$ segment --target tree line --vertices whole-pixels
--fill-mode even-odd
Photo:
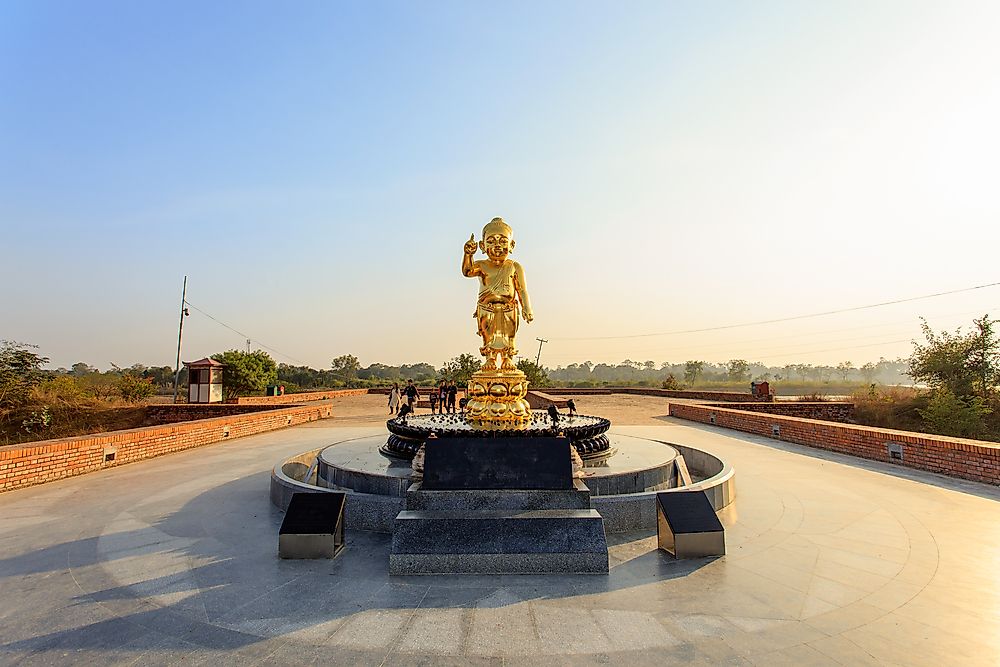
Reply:
[[[852,382],[865,388],[854,394],[859,420],[874,425],[977,438],[1000,437],[1000,404],[996,390],[1000,381],[1000,346],[995,331],[996,321],[984,315],[968,330],[935,332],[922,320],[923,342],[916,342],[910,358],[873,362],[856,367],[849,360],[836,365],[791,364],[771,367],[737,358],[721,364],[692,359],[683,363],[625,362],[612,365],[587,362],[549,369],[523,358],[517,364],[534,387],[628,385],[680,388],[721,383],[776,382]],[[51,421],[53,406],[90,408],[142,402],[154,392],[171,392],[175,376],[171,367],[136,364],[102,371],[83,362],[49,371],[43,368],[50,361],[29,344],[0,340],[0,426],[9,427],[12,419],[16,430],[45,430]],[[329,370],[277,363],[265,352],[232,350],[211,356],[226,365],[223,375],[225,397],[262,393],[268,385],[284,385],[287,392],[373,386],[410,380],[425,384],[445,379],[464,385],[481,365],[478,355],[460,354],[438,368],[428,363],[393,366],[375,362],[363,368],[355,355],[345,354],[332,359]],[[915,382],[927,389],[889,390],[885,385],[905,384]],[[181,370],[180,386],[186,385],[186,371]]]
[[[658,364],[651,360],[640,362],[627,359],[618,364],[595,364],[589,361],[546,370],[550,380],[562,386],[598,386],[614,384],[649,386],[693,387],[701,384],[765,382],[869,384],[875,382],[887,384],[907,383],[911,381],[908,375],[908,359],[887,360],[882,358],[877,362],[869,362],[857,367],[850,360],[834,365],[790,364],[779,366],[770,366],[741,359],[733,359],[723,363],[714,363],[702,360],[690,360],[680,363],[665,362]]]

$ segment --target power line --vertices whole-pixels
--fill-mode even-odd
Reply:
[[[210,314],[196,306],[189,301],[184,302],[191,308],[204,315],[222,326],[239,335],[243,338],[250,338],[246,334],[219,320]]]
[[[733,342],[717,342],[706,344],[698,343],[699,354],[705,354],[705,350],[730,350],[740,348],[751,348],[752,351],[745,351],[738,354],[757,359],[765,359],[784,355],[766,354],[777,348],[773,345],[762,348],[752,345],[762,343],[774,342],[790,338],[805,340],[801,333],[740,340]],[[779,349],[788,354],[806,354],[871,347],[909,341],[914,338],[816,350],[803,350],[795,348],[819,344],[837,344],[843,342],[862,340],[875,340],[876,336],[857,336],[853,337],[838,337],[822,341],[816,340],[792,345],[782,344]],[[836,329],[824,329],[824,334],[892,327],[898,330],[881,333],[882,336],[897,336],[907,333],[897,329],[905,323],[893,321],[879,324],[858,326]],[[682,346],[672,345],[668,348],[658,347],[654,350],[648,349],[630,350],[632,356],[654,358],[686,353]],[[580,358],[581,352],[552,352],[548,356],[557,360],[567,360],[576,361]],[[935,319],[982,314],[983,308],[972,309],[940,315]],[[984,309],[988,312],[1000,310],[1000,305]]]
[[[993,287],[1000,285],[1000,281],[993,283],[936,293],[853,307],[808,314],[750,322],[695,329],[638,334],[610,336],[575,337],[555,337],[551,340],[567,341],[580,340],[604,340],[627,339],[698,333],[785,322],[851,312],[949,295]]]
[[[256,343],[258,347],[266,349],[278,355],[305,366],[310,365],[305,362],[284,353],[242,332],[222,321],[188,301],[184,301],[188,306],[198,312],[220,325],[239,335],[248,341],[248,347],[251,340]]]
[[[912,339],[903,339],[845,347],[822,349],[824,350],[813,350],[798,352],[795,354],[816,354],[835,351],[851,350],[863,348],[876,347],[907,342],[912,342]],[[755,359],[767,359],[786,355],[782,354],[773,354],[769,355],[755,357]]]

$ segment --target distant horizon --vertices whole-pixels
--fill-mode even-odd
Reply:
[[[559,365],[547,365],[542,358],[539,365],[544,369],[553,371],[564,369],[576,365],[583,365],[590,361],[594,367],[598,366],[621,367],[627,360],[641,365],[649,361],[653,361],[657,372],[664,370],[664,366],[683,366],[690,361],[699,361],[714,367],[726,367],[731,360],[744,360],[752,367],[763,367],[769,369],[782,369],[798,365],[803,365],[818,368],[836,368],[840,362],[854,362],[848,358],[834,364],[818,364],[801,361],[781,364],[769,364],[742,357],[733,357],[725,360],[696,359],[674,360],[654,360],[626,359],[615,361],[595,361],[586,359]],[[149,364],[139,361],[122,364],[116,363],[103,367],[81,359],[69,364],[61,364],[57,365],[50,361],[42,366],[42,370],[51,372],[60,371],[70,372],[73,366],[82,363],[102,373],[114,370],[115,366],[123,370],[139,365],[149,368],[175,367],[173,363]],[[368,363],[361,362],[361,369],[364,370],[380,363],[391,368],[409,367],[426,364],[439,371],[451,358],[438,363],[427,360],[417,360],[391,364],[381,360],[374,360]],[[884,358],[854,363],[852,370],[858,370],[866,363],[877,363],[882,362],[894,364],[905,362],[909,355],[890,359]],[[182,369],[185,362],[190,362],[230,350],[219,350],[208,355],[182,359]],[[278,365],[285,364],[295,367],[302,367],[305,365],[283,362],[274,355],[270,355]],[[305,366],[314,370],[327,370],[331,367],[329,363],[325,366]],[[520,355],[517,360],[523,359],[534,362],[534,357]],[[41,356],[45,357],[44,350],[35,350]]]
[[[837,361],[819,361],[782,355],[782,362],[767,361],[763,359],[753,359],[746,355],[736,355],[725,358],[687,357],[682,360],[668,359],[652,359],[658,367],[665,363],[676,365],[692,360],[699,360],[708,363],[723,365],[733,359],[743,359],[752,364],[757,364],[769,367],[780,367],[797,363],[802,363],[818,366],[835,366],[839,363],[849,361],[859,367],[867,362],[875,363],[881,359],[892,360],[906,359],[911,355],[913,342],[923,342],[923,337],[920,331],[920,316],[915,323],[918,334],[908,341],[896,341],[908,347],[907,351],[891,357],[883,355],[874,358],[864,357],[852,358],[844,355],[836,356]],[[143,361],[135,361],[131,364],[123,364],[118,360],[108,361],[106,367],[84,359],[77,359],[73,362],[59,363],[51,360],[46,366],[46,370],[55,370],[59,368],[69,368],[76,363],[86,363],[96,367],[103,371],[109,370],[114,366],[127,367],[136,363],[152,367],[173,366],[175,359],[162,363],[147,363]],[[617,365],[629,360],[642,363],[651,359],[630,355],[618,360],[592,355],[570,361],[548,364],[544,358],[541,365],[548,368],[558,368],[589,361],[595,364],[604,364]],[[468,349],[436,362],[428,359],[403,360],[399,362],[376,358],[369,361],[359,358],[364,368],[373,364],[382,363],[392,366],[412,365],[422,363],[427,363],[439,368],[456,356],[467,353],[478,356],[478,352],[473,346]],[[287,357],[283,353],[257,343],[252,343],[251,348],[265,351],[278,363],[321,369],[329,367],[330,363],[315,365],[309,364]],[[182,349],[182,362],[191,361],[232,349],[246,349],[244,344],[210,351],[203,354],[189,355]],[[952,327],[935,327],[933,322],[928,322],[935,331],[961,329],[967,331],[977,311],[969,311],[963,314],[969,317],[968,321]],[[771,327],[781,323],[768,323],[756,324],[739,324],[717,325],[719,329]],[[205,321],[227,329],[226,323],[217,320],[201,310],[205,317]],[[959,288],[958,292],[966,292],[978,289],[1000,287],[999,284],[965,288]],[[804,319],[822,316],[817,315],[801,314],[785,316],[786,319]],[[914,301],[929,298],[925,295],[916,297],[902,297],[902,301]],[[340,350],[330,355],[330,360],[341,354],[354,354],[350,351]],[[186,327],[190,327],[191,309],[185,319]],[[535,355],[521,354],[520,358],[533,360]],[[545,346],[542,353],[543,358],[551,349]],[[40,355],[52,358],[43,350],[39,349]],[[643,334],[642,337],[657,337],[657,334]],[[15,341],[23,344],[37,345],[28,341]],[[546,343],[559,342],[548,338]],[[989,313],[979,313],[979,317]],[[868,308],[868,305],[856,308]],[[845,350],[857,349],[849,347]],[[185,337],[189,334],[185,330]]]

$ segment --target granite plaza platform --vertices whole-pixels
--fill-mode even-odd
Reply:
[[[655,532],[609,534],[610,575],[388,576],[389,535],[348,530],[346,550],[334,561],[288,561],[277,558],[277,532],[283,515],[268,502],[269,473],[276,460],[326,443],[379,434],[378,417],[355,415],[227,442],[84,476],[0,495],[0,664],[186,664],[385,664],[984,665],[1000,665],[1000,492],[998,488],[846,457],[664,417],[660,399],[628,396],[630,409],[645,411],[633,426],[614,426],[614,433],[688,444],[721,455],[737,469],[739,496],[720,516],[726,528],[727,556],[677,562],[656,549]]]

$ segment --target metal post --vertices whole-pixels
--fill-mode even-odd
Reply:
[[[536,338],[537,341],[539,341],[539,345],[538,352],[536,356],[536,367],[539,365],[540,355],[543,344],[548,342],[546,339]]]
[[[176,364],[175,365],[174,390],[173,403],[177,403],[179,377],[180,367],[181,349],[183,325],[185,315],[186,293],[186,288],[187,276],[185,275],[183,280],[182,297],[180,308],[180,317],[178,338]]]

